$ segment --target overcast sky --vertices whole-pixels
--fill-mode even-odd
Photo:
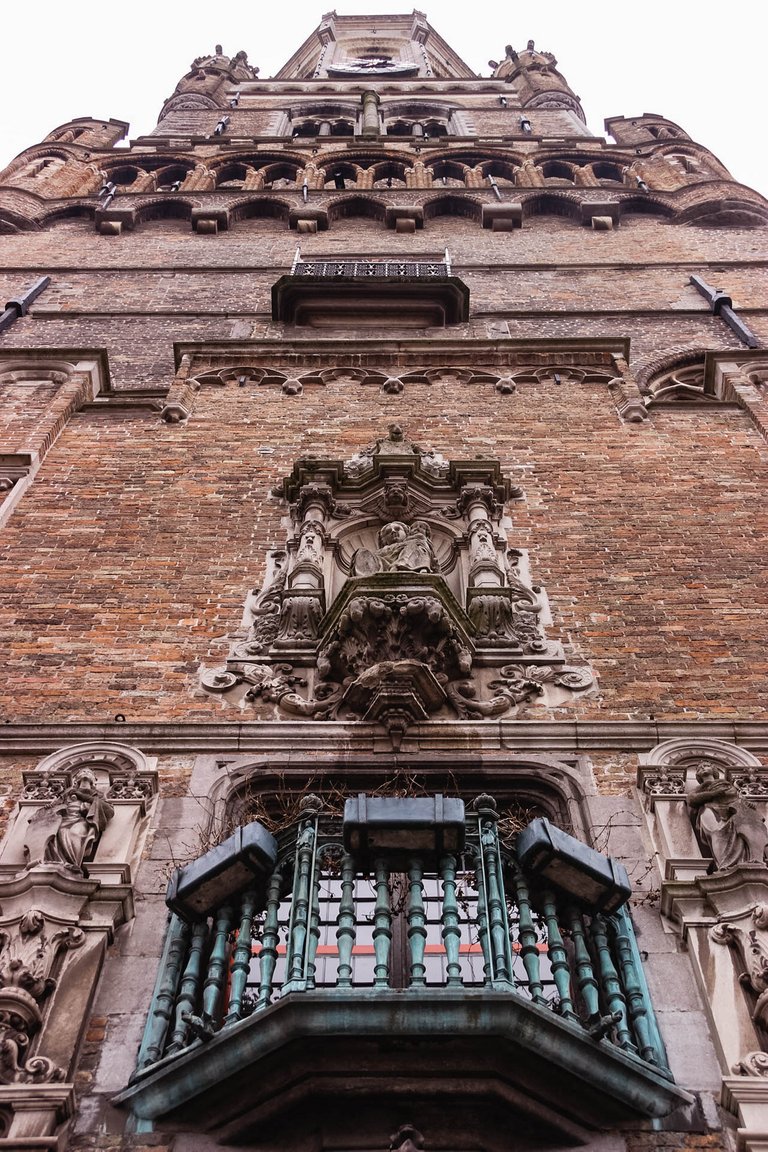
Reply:
[[[531,37],[540,49],[552,51],[574,91],[581,97],[591,131],[602,136],[604,117],[652,112],[665,115],[714,152],[736,179],[768,195],[768,143],[763,116],[766,103],[764,10],[757,0],[645,0],[639,5],[611,5],[593,0],[530,0],[516,5],[507,0],[423,0],[429,21],[477,73],[489,76],[488,59],[500,59],[508,42],[520,50]],[[2,17],[3,56],[0,68],[0,167],[61,123],[82,115],[130,121],[132,138],[152,130],[163,102],[194,59],[220,42],[228,55],[244,48],[264,79],[272,75],[315,28],[334,0],[284,0],[267,4],[200,0],[125,0],[122,4],[84,0],[38,0],[34,5],[5,0]],[[413,4],[378,0],[336,4],[338,14],[411,12]]]

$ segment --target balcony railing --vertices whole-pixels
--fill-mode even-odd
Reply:
[[[668,1066],[647,989],[630,918],[623,908],[611,915],[592,912],[521,868],[512,842],[502,835],[493,803],[485,796],[467,816],[460,850],[417,850],[409,833],[402,838],[406,846],[393,855],[377,855],[375,847],[358,854],[346,849],[341,818],[325,814],[319,801],[308,796],[301,820],[278,836],[278,860],[260,893],[253,886],[200,922],[188,924],[173,915],[139,1062],[138,1075],[197,1041],[209,1039],[250,1017],[253,1024],[271,1004],[306,993],[355,994],[370,999],[400,988],[409,998],[442,990],[447,998],[491,993],[525,1000],[556,1016],[597,1043],[609,1045],[668,1078]]]
[[[442,261],[390,260],[386,261],[364,260],[302,260],[300,249],[297,248],[290,275],[299,277],[328,279],[337,278],[413,278],[430,279],[441,278],[446,279],[451,276],[451,264],[447,248]]]

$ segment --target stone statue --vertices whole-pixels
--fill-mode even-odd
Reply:
[[[58,801],[41,809],[30,821],[30,828],[39,824],[46,835],[43,850],[43,860],[48,863],[57,863],[79,873],[84,873],[84,862],[91,858],[94,849],[102,833],[114,814],[114,808],[97,789],[95,775],[87,769],[82,769]],[[36,859],[30,859],[30,863],[36,863]]]
[[[317,565],[321,564],[323,556],[323,532],[322,525],[315,521],[306,521],[301,525],[299,543],[297,553],[297,560]]]
[[[754,808],[740,797],[734,785],[724,778],[714,764],[703,762],[695,773],[699,785],[688,797],[689,807],[694,817],[694,824],[703,846],[711,853],[718,871],[744,863],[766,863],[768,848],[768,830]]]
[[[432,543],[429,525],[423,520],[416,520],[410,527],[399,521],[392,521],[384,525],[379,533],[377,550],[360,549],[353,555],[352,566],[353,575],[371,575],[381,572],[439,572],[439,566]]]

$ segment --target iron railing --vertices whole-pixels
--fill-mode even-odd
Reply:
[[[630,917],[624,908],[610,916],[590,912],[522,871],[512,846],[500,833],[495,811],[487,805],[467,814],[465,846],[461,853],[362,860],[344,850],[341,819],[328,816],[310,802],[299,822],[279,835],[279,858],[263,892],[247,891],[200,923],[188,924],[172,916],[137,1071],[262,1011],[285,996],[339,988],[372,997],[397,987],[416,997],[427,986],[476,996],[485,989],[520,997],[559,1016],[597,1042],[604,1041],[669,1076],[667,1061],[648,992]]]
[[[451,277],[451,264],[449,254],[446,249],[443,261],[389,260],[385,261],[367,260],[306,260],[301,257],[300,249],[297,248],[291,271],[292,276],[321,279],[346,278],[362,279],[379,278],[398,278],[443,279]]]

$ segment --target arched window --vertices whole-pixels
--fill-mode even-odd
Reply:
[[[592,171],[596,178],[602,182],[611,182],[623,185],[622,171],[619,165],[607,162],[597,162],[591,165]]]
[[[547,184],[556,185],[571,185],[574,183],[573,174],[573,166],[564,162],[555,160],[551,160],[544,162],[541,166],[542,173]]]
[[[465,187],[465,167],[453,161],[444,160],[436,162],[431,168],[434,184],[438,186],[459,187]]]

